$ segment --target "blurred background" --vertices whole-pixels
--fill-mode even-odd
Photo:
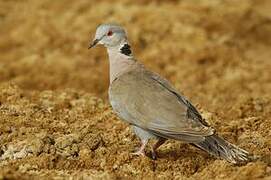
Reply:
[[[239,134],[247,131],[250,137],[256,136],[263,140],[261,150],[257,151],[257,145],[248,145],[261,155],[271,151],[267,144],[270,139],[265,139],[270,136],[271,94],[271,0],[244,0],[240,1],[228,0],[140,0],[134,1],[124,0],[120,1],[112,0],[78,0],[74,1],[66,0],[53,1],[49,0],[0,0],[0,84],[13,83],[27,94],[38,93],[47,90],[60,92],[69,89],[78,92],[89,93],[96,97],[102,98],[107,104],[108,74],[108,59],[105,48],[99,47],[88,51],[88,44],[93,38],[97,26],[102,23],[116,23],[125,27],[135,57],[150,69],[159,73],[168,79],[199,108],[203,108],[208,119],[211,115],[216,117],[210,120],[213,126],[226,134],[235,133],[237,142]],[[258,117],[261,125],[254,126],[254,121],[246,121],[249,125],[240,127],[245,118]],[[221,129],[221,123],[229,125],[228,129]],[[256,135],[251,132],[257,131]]]
[[[99,48],[92,50],[87,49],[89,43],[93,37],[97,26],[102,23],[115,22],[125,27],[136,58],[152,69],[162,74],[171,80],[178,88],[187,93],[191,91],[203,93],[210,92],[212,97],[230,91],[233,96],[260,90],[264,86],[258,86],[264,84],[270,88],[267,84],[271,77],[269,71],[271,54],[270,50],[271,40],[271,3],[267,0],[244,0],[240,1],[222,0],[172,0],[168,1],[152,0],[140,0],[133,3],[127,0],[121,1],[98,1],[85,0],[71,1],[67,0],[55,1],[43,0],[39,1],[23,0],[14,0],[8,1],[2,0],[0,6],[0,52],[0,82],[13,81],[26,90],[37,90],[73,88],[91,92],[104,97],[108,86],[108,62],[105,49]],[[214,87],[216,92],[211,92]]]
[[[131,1],[97,1],[81,0],[72,2],[68,0],[54,1],[45,0],[39,1],[22,0],[1,1],[0,12],[0,82],[13,81],[25,90],[39,90],[71,88],[93,93],[106,99],[108,83],[108,61],[105,49],[100,47],[93,50],[86,49],[93,37],[97,26],[102,23],[115,22],[125,27],[136,58],[145,63],[147,67],[160,73],[170,80],[185,93],[201,103],[212,104],[214,96],[219,101],[227,101],[234,100],[241,95],[252,96],[257,95],[261,96],[269,94],[271,87],[270,81],[271,53],[270,49],[271,43],[271,3],[267,0],[245,0],[241,1],[221,0],[173,0],[164,2],[159,0],[149,1],[140,0],[135,3]],[[226,93],[225,97],[220,95]],[[194,93],[198,97],[193,97]]]

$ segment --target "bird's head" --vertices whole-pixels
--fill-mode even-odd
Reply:
[[[89,48],[91,48],[98,44],[101,44],[108,48],[111,48],[119,46],[122,43],[128,40],[127,39],[127,38],[125,30],[120,26],[113,24],[102,24],[97,27],[95,37],[93,41],[90,44]]]

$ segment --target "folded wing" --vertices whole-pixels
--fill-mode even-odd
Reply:
[[[205,136],[211,135],[214,133],[212,128],[208,127],[207,123],[204,121],[199,113],[191,103],[182,96],[171,86],[169,82],[157,75],[144,69],[138,69],[129,72],[119,77],[111,84],[109,93],[110,95],[110,101],[113,108],[121,118],[128,122],[151,132],[162,137],[175,139],[192,142],[198,142],[203,141]]]

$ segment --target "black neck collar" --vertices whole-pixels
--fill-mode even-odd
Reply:
[[[131,56],[132,54],[131,48],[129,44],[125,43],[125,45],[124,43],[120,49],[120,52],[125,55],[127,56]]]

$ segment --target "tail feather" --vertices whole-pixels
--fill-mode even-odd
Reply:
[[[212,135],[212,136],[205,137],[205,140],[201,142],[193,144],[200,148],[217,157],[222,158],[234,164],[242,162],[246,162],[250,160],[248,152],[228,142],[216,135]]]

